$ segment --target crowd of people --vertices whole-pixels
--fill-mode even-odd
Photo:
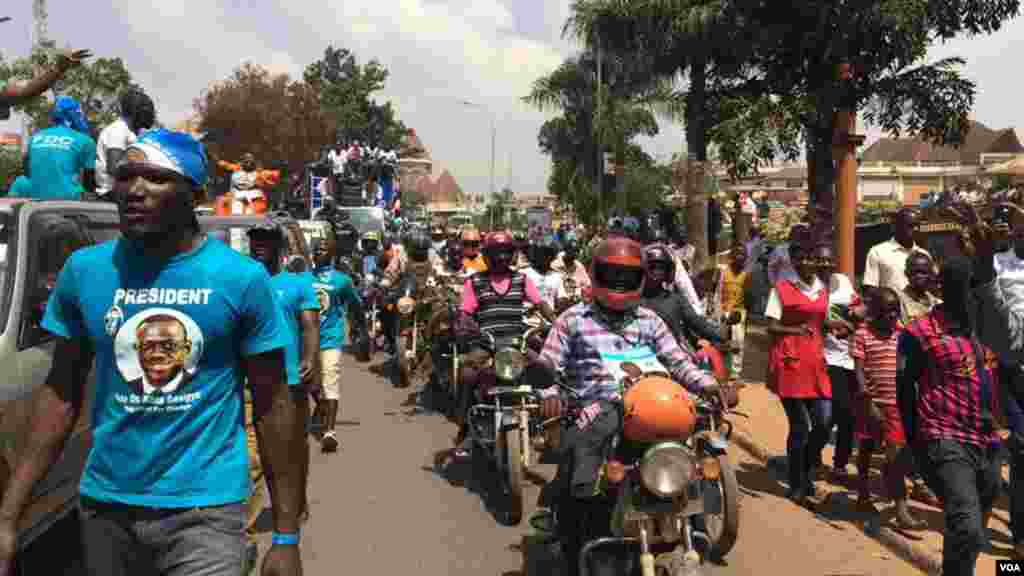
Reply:
[[[1024,488],[1017,472],[1024,463],[1024,416],[1018,396],[1024,350],[1024,210],[1009,202],[987,220],[963,205],[963,255],[946,256],[939,266],[914,239],[918,216],[907,208],[892,217],[893,238],[870,248],[861,282],[836,272],[832,248],[813,219],[792,228],[787,243],[769,248],[754,227],[749,242],[733,245],[723,263],[698,271],[684,230],[640,229],[635,218],[612,219],[604,230],[569,229],[525,235],[436,228],[397,237],[363,236],[360,250],[376,257],[383,286],[396,285],[406,274],[461,281],[458,328],[502,337],[523,333],[525,312],[533,308],[552,327],[542,346],[532,352],[531,365],[564,377],[585,409],[586,425],[569,429],[558,472],[542,504],[555,508],[570,570],[582,543],[572,527],[589,514],[595,469],[570,463],[595,463],[619,390],[615,371],[604,359],[609,350],[644,349],[694,394],[721,394],[726,385],[742,379],[746,326],[762,321],[771,337],[766,384],[780,399],[789,424],[786,446],[788,498],[813,508],[817,475],[828,467],[835,482],[853,482],[861,512],[877,513],[869,487],[874,453],[884,453],[882,474],[895,525],[904,531],[922,528],[907,502],[913,496],[945,510],[943,574],[973,575],[1006,459],[1011,468],[1011,521],[1016,553],[1024,557]],[[50,126],[34,134],[21,177],[10,194],[41,199],[117,199],[123,237],[73,253],[58,278],[41,325],[57,337],[56,362],[34,408],[32,438],[0,501],[0,575],[7,574],[17,549],[17,524],[34,486],[54,462],[80,411],[87,373],[96,367],[92,449],[80,487],[85,559],[90,573],[233,574],[256,555],[252,527],[264,501],[264,478],[274,513],[274,536],[262,570],[268,576],[300,574],[300,525],[309,512],[305,496],[309,462],[306,423],[312,397],[324,426],[318,438],[325,453],[340,448],[334,429],[340,397],[341,355],[351,308],[358,314],[362,304],[351,275],[339,263],[339,242],[353,231],[335,226],[310,249],[291,238],[289,218],[275,213],[249,231],[250,259],[199,229],[194,210],[203,200],[210,165],[203,145],[187,134],[154,129],[154,104],[135,88],[120,97],[121,117],[93,138],[79,103],[63,95],[54,102]],[[234,175],[231,213],[258,213],[260,170],[250,154],[238,164],[220,163]],[[64,54],[55,70],[25,85],[0,92],[0,110],[37,93],[89,54],[81,51]],[[476,391],[495,378],[484,353],[466,353],[461,384]],[[355,145],[331,151],[335,167],[378,152]],[[181,406],[173,412],[152,397],[187,380],[192,394],[172,396]],[[565,401],[556,386],[544,390],[543,416],[561,415]],[[138,351],[142,374],[130,379],[121,368],[124,344]],[[466,457],[466,420],[461,419],[451,458]],[[836,445],[830,468],[822,459],[834,428]],[[136,320],[124,342],[123,319]]]

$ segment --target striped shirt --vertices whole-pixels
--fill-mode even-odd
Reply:
[[[899,340],[900,369],[899,388],[903,418],[915,422],[915,435],[920,435],[925,440],[951,440],[984,447],[996,438],[992,416],[998,408],[998,385],[996,356],[990,349],[980,344],[976,344],[984,355],[985,366],[980,368],[988,374],[989,389],[988,410],[983,410],[982,387],[982,373],[978,368],[971,338],[952,334],[947,327],[941,305],[928,314],[909,324]],[[917,383],[917,395],[912,414],[909,402],[902,399]]]
[[[890,335],[884,336],[866,324],[861,326],[855,331],[850,348],[851,358],[861,361],[865,378],[865,390],[877,403],[887,405],[897,405],[896,381],[898,364],[897,357],[899,330],[893,330]]]
[[[520,273],[514,273],[505,290],[501,293],[494,287],[489,274],[476,274],[466,281],[477,301],[476,319],[481,331],[497,339],[514,338],[522,335],[526,329],[523,313],[526,297],[526,277]]]
[[[714,378],[695,364],[692,357],[679,346],[668,327],[657,314],[647,308],[639,307],[626,318],[621,326],[611,327],[594,306],[586,303],[579,303],[564,312],[553,326],[539,357],[566,378],[566,382],[577,392],[581,401],[616,399],[620,396],[619,383],[601,354],[614,354],[643,347],[649,347],[674,378],[689,390],[695,392],[707,386],[716,384]]]

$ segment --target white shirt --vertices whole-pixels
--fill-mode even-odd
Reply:
[[[345,165],[346,164],[348,155],[346,151],[338,152],[332,149],[328,153],[328,159],[332,166],[332,170],[335,175],[338,175],[344,173]]]
[[[791,281],[797,288],[800,292],[812,300],[816,299],[820,293],[826,287],[816,275],[811,285],[804,283],[799,277]],[[765,316],[777,320],[781,320],[783,312],[782,302],[776,287],[773,287],[770,293],[766,307]]]
[[[996,254],[994,258],[994,268],[996,275],[996,281],[1009,309],[1015,311],[1024,310],[1024,260],[1018,258],[1012,247],[1011,250]]]
[[[849,339],[839,339],[830,332],[826,332],[824,340],[824,346],[826,363],[830,366],[834,366],[850,370],[854,370],[854,362],[849,352],[850,348]],[[845,274],[833,273],[830,279],[829,294],[829,305],[849,306],[856,296],[852,283]]]
[[[915,244],[911,249],[906,249],[894,239],[890,239],[871,248],[867,254],[863,279],[863,285],[877,287],[888,287],[898,292],[902,291],[909,282],[905,274],[906,260],[912,252],[917,251],[927,254],[927,252]]]
[[[537,288],[542,300],[554,309],[555,305],[557,299],[563,299],[568,297],[564,285],[564,277],[562,273],[553,270],[542,276],[535,268],[528,268],[522,271],[524,274]],[[527,307],[531,306],[527,302]]]
[[[107,167],[107,150],[125,150],[136,141],[137,137],[127,124],[124,119],[120,118],[104,128],[100,134],[96,146],[96,159],[95,176],[97,185],[96,194],[104,196],[112,190],[114,183],[114,177],[107,172],[114,167]]]

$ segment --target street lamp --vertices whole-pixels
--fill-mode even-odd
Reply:
[[[490,168],[490,202],[494,203],[495,193],[495,153],[496,131],[496,117],[491,111],[482,105],[466,100],[458,101],[465,106],[478,109],[487,112],[491,117],[491,145]],[[490,214],[490,226],[493,232],[494,226],[494,210],[493,207],[489,210]]]

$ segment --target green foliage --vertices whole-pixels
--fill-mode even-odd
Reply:
[[[390,103],[378,104],[371,97],[383,88],[389,74],[388,70],[374,58],[360,65],[355,55],[347,49],[328,46],[325,50],[323,58],[307,66],[304,72],[304,81],[317,92],[323,109],[338,128],[338,135],[347,140],[357,139],[373,146],[397,150],[406,133],[406,128],[397,118]]]
[[[0,147],[0,194],[5,193],[10,185],[16,177],[22,173],[23,166],[20,152],[16,150],[5,147]]]
[[[49,125],[48,116],[54,98],[60,94],[76,98],[80,102],[89,121],[99,130],[118,118],[117,100],[121,93],[133,85],[132,77],[121,58],[95,58],[71,70],[48,92],[14,108],[20,112],[25,113],[30,117],[33,128],[40,129]],[[39,71],[51,69],[56,63],[56,52],[52,45],[36,50],[30,56],[8,62],[0,60],[0,84],[13,80],[26,81],[38,75]]]
[[[886,221],[889,216],[904,206],[901,202],[892,200],[883,200],[881,201],[867,201],[858,203],[857,220],[857,224],[872,224]]]
[[[659,132],[655,112],[669,101],[670,93],[664,85],[650,78],[649,72],[626,58],[607,57],[602,60],[602,87],[597,84],[597,58],[593,53],[585,52],[567,60],[552,73],[535,81],[531,91],[524,101],[542,110],[557,110],[562,114],[542,124],[538,137],[539,147],[553,160],[547,188],[564,205],[571,206],[582,221],[592,223],[603,220],[602,212],[610,206],[615,198],[613,182],[608,182],[600,199],[594,194],[594,183],[602,176],[598,155],[605,150],[617,150],[625,164],[627,206],[650,206],[651,198],[660,197],[670,182],[670,174],[666,168],[655,170],[652,161],[633,140],[639,136],[654,136]],[[603,143],[600,151],[596,142]]]

